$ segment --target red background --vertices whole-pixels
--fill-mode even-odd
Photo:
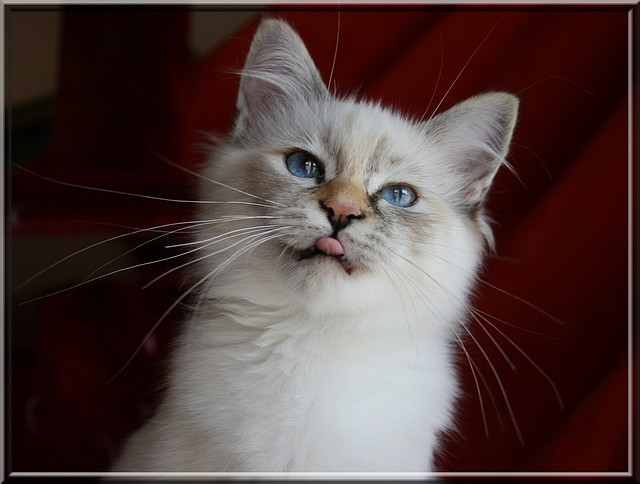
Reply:
[[[478,387],[463,351],[459,361],[465,395],[459,411],[457,432],[448,436],[437,460],[439,470],[455,472],[625,472],[629,470],[629,270],[629,158],[628,9],[450,9],[426,7],[406,10],[366,9],[271,11],[291,22],[301,35],[327,82],[333,65],[332,85],[338,93],[358,92],[415,116],[446,108],[472,94],[494,89],[510,90],[521,97],[521,113],[510,158],[518,177],[502,169],[490,196],[489,209],[496,222],[497,256],[489,260],[477,292],[475,308],[491,316],[469,324],[481,348],[470,337],[464,341],[479,380]],[[24,165],[32,171],[61,181],[188,200],[194,178],[164,162],[163,157],[193,169],[203,156],[194,146],[203,140],[202,131],[224,132],[231,124],[238,79],[228,70],[241,68],[256,20],[200,61],[191,60],[187,47],[188,15],[184,9],[77,9],[65,11],[52,143],[46,152]],[[116,379],[108,383],[181,289],[179,276],[173,273],[145,292],[137,284],[105,280],[88,284],[61,302],[56,296],[36,302],[36,337],[32,352],[10,352],[10,471],[104,471],[128,432],[147,418],[180,308],[163,322],[152,339]],[[10,186],[13,235],[103,234],[105,238],[127,231],[79,220],[145,228],[189,217],[189,206],[66,187],[15,169]],[[145,246],[140,260],[165,256],[161,251]],[[150,266],[141,271],[146,282],[164,270]],[[561,408],[549,379],[563,398]]]

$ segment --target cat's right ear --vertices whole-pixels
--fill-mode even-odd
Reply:
[[[488,92],[462,101],[446,111],[435,116],[423,125],[425,129],[436,141],[448,160],[448,166],[454,182],[450,194],[465,212],[474,213],[484,204],[485,198],[498,169],[503,165],[509,166],[506,159],[518,114],[519,101],[517,97],[507,92]]]
[[[273,120],[303,106],[325,98],[329,93],[316,67],[299,35],[284,21],[273,19],[264,19],[255,33],[242,73],[236,106],[237,113],[234,127],[232,133],[237,136],[263,130],[266,126],[273,125]]]

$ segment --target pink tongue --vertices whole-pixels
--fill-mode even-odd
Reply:
[[[325,254],[332,256],[340,256],[344,255],[344,249],[341,244],[338,240],[332,237],[323,237],[316,241],[314,245],[317,250]]]

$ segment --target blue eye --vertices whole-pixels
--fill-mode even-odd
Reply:
[[[296,151],[286,156],[286,164],[290,173],[297,177],[306,178],[321,178],[323,174],[322,164],[309,154],[301,151]]]
[[[411,188],[404,185],[389,185],[381,190],[380,194],[382,198],[393,205],[405,208],[413,205],[417,200],[417,193]]]

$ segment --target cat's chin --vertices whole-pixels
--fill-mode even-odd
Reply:
[[[334,266],[339,269],[343,270],[347,275],[351,275],[355,269],[353,265],[343,256],[331,255],[326,254],[318,250],[314,247],[298,252],[297,259],[300,264],[325,264]]]

